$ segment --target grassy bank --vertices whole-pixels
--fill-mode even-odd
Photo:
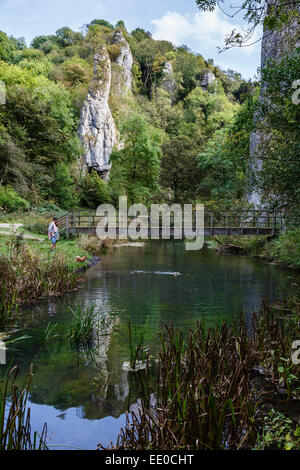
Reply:
[[[96,237],[83,236],[68,240],[62,235],[54,252],[51,251],[51,244],[47,236],[40,233],[36,230],[36,224],[40,222],[35,219],[32,223],[32,232],[21,227],[12,235],[8,230],[0,235],[0,330],[4,330],[10,326],[17,314],[17,306],[22,303],[68,292],[77,289],[77,278],[76,273],[79,268],[87,267],[93,255],[99,255],[105,248],[107,242],[103,242]],[[76,261],[76,256],[88,258],[83,263]],[[42,228],[46,224],[42,223]]]
[[[240,237],[236,236],[217,236],[213,238],[214,246],[219,250],[223,252],[244,254],[261,258],[282,265],[297,269],[300,269],[300,229],[296,229],[294,230],[290,230],[273,239],[269,239],[264,236],[244,236]]]
[[[155,389],[148,389],[146,376],[136,372],[140,379],[141,405],[138,412],[132,412],[128,417],[126,426],[121,432],[113,449],[124,450],[170,450],[191,449],[208,450],[231,449],[300,449],[300,366],[291,362],[292,344],[294,340],[300,339],[300,297],[285,299],[279,304],[272,307],[265,305],[259,314],[254,317],[252,330],[242,321],[234,327],[225,324],[208,330],[202,321],[185,341],[182,333],[171,326],[167,327],[161,338],[161,346],[159,357],[157,385]]]

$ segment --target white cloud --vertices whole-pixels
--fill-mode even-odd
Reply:
[[[198,12],[193,15],[182,15],[176,12],[166,12],[162,17],[151,21],[156,28],[152,38],[159,40],[167,40],[177,45],[188,43],[199,43],[197,49],[204,51],[208,48],[224,47],[224,38],[234,29],[241,32],[241,27],[237,24],[231,23],[217,10],[210,12]],[[255,46],[249,46],[238,49],[247,55],[250,55],[254,52]]]

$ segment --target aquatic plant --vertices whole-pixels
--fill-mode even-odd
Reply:
[[[96,304],[92,304],[91,306],[84,309],[78,304],[76,312],[70,306],[69,309],[73,315],[73,320],[70,332],[69,333],[69,338],[72,346],[76,348],[89,349],[93,348],[99,327],[101,319],[101,313],[99,307],[98,310]]]
[[[137,368],[146,366],[146,362],[148,362],[149,358],[149,349],[145,347],[145,339],[147,334],[149,319],[148,317],[146,321],[138,333],[137,325],[134,326],[134,331],[132,328],[130,318],[127,322],[128,328],[129,345],[130,359],[130,367],[133,371]]]
[[[44,333],[44,337],[45,341],[49,341],[54,338],[59,336],[59,334],[55,333],[55,331],[57,327],[58,324],[56,323],[48,322],[48,323],[45,329]]]
[[[30,421],[30,408],[26,409],[29,390],[33,376],[33,371],[31,366],[29,373],[21,387],[16,385],[16,381],[19,369],[16,365],[8,373],[0,383],[0,450],[42,450],[47,449],[46,442],[47,426],[44,424],[41,435],[36,432],[32,433]]]

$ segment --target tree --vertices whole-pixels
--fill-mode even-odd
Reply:
[[[78,204],[78,198],[75,186],[74,181],[71,176],[70,171],[70,167],[63,163],[59,163],[54,166],[53,171],[53,178],[50,184],[46,197],[52,196],[53,198],[58,204],[61,207],[69,210],[75,208]]]
[[[66,26],[61,28],[56,31],[57,42],[60,46],[65,47],[71,46],[72,45],[83,38],[82,34],[77,32],[75,32],[70,28]]]
[[[124,189],[131,203],[144,203],[149,201],[157,190],[158,186],[161,152],[161,134],[155,129],[151,128],[145,120],[139,115],[133,114],[124,121],[121,127],[121,134],[124,144],[124,148],[120,150],[114,150],[111,155],[112,168],[110,176],[110,182],[115,191],[116,184],[120,190]]]
[[[245,195],[246,189],[246,179],[249,156],[250,136],[253,126],[253,117],[257,103],[257,96],[250,96],[240,108],[231,125],[216,131],[206,144],[205,147],[198,157],[198,164],[199,168],[202,172],[202,177],[198,185],[198,190],[202,199],[216,202],[219,207],[232,207],[236,200],[240,199]]]
[[[111,201],[110,189],[105,181],[104,182],[96,171],[93,170],[85,176],[81,182],[80,187],[80,200],[81,204],[85,206],[93,209],[97,208],[101,204],[106,203],[110,203]]]
[[[107,21],[103,19],[94,19],[87,27],[97,25],[102,26],[111,30],[111,31],[114,30],[114,26],[110,23]]]
[[[152,37],[152,34],[149,32],[148,32],[141,28],[137,28],[131,32],[131,36],[132,36],[139,42]]]
[[[196,189],[201,177],[201,172],[198,167],[197,160],[197,155],[198,151],[194,141],[192,138],[182,135],[177,135],[167,140],[163,146],[163,156],[161,162],[161,170],[160,181],[162,186],[168,190],[169,188],[172,193],[171,197],[172,201],[184,203],[195,201],[197,197]]]
[[[196,0],[197,5],[201,10],[208,11],[213,11],[218,7],[222,13],[230,17],[234,17],[239,13],[243,14],[243,18],[248,22],[249,27],[244,33],[240,33],[233,30],[225,39],[225,49],[232,47],[239,47],[247,45],[252,38],[257,27],[257,26],[262,25],[266,28],[271,31],[282,28],[282,26],[286,24],[294,17],[299,15],[300,0],[274,0],[270,1],[260,0],[245,0],[240,4],[230,5],[230,10],[225,10],[223,6],[223,0]]]
[[[162,74],[164,64],[167,60],[165,55],[169,52],[174,49],[173,45],[167,41],[155,41],[149,38],[138,43],[134,49],[134,54],[136,59],[139,63],[141,68],[142,74],[142,79],[145,86],[149,94],[151,89],[154,84],[156,85],[158,81]]]

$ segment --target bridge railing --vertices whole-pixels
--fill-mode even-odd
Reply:
[[[204,225],[206,234],[214,235],[216,234],[233,235],[253,235],[258,234],[274,235],[282,230],[284,225],[282,212],[278,211],[256,210],[225,211],[217,210],[205,210],[204,215]],[[98,216],[94,210],[79,210],[68,214],[58,219],[58,224],[60,229],[65,229],[67,234],[80,232],[87,233],[91,233],[95,232],[96,226],[104,217]],[[196,228],[196,216],[194,212],[192,220],[192,228]],[[174,225],[174,218],[171,212],[170,223],[172,228]],[[151,221],[150,217],[146,217],[148,220],[148,227],[151,228]],[[128,223],[135,218],[133,217],[128,217]],[[162,227],[162,216],[158,225]],[[116,228],[118,228],[118,217],[116,220]]]
[[[258,233],[262,229],[268,229],[276,231],[281,231],[283,226],[283,216],[281,212],[277,211],[249,210],[235,211],[212,211],[206,211],[204,217],[204,227],[217,228],[240,229],[241,231],[244,229],[257,229]]]

